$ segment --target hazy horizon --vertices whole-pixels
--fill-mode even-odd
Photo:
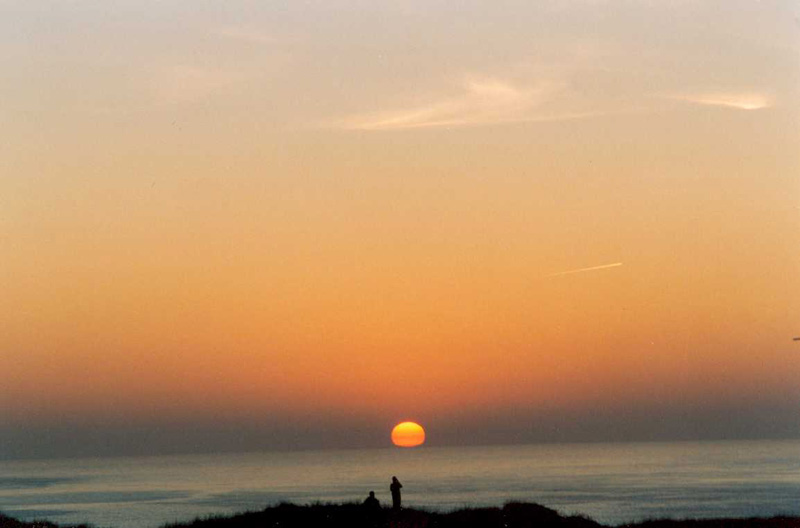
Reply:
[[[348,420],[341,417],[300,420],[295,417],[284,416],[264,419],[235,420],[222,416],[214,422],[188,419],[155,421],[126,424],[113,420],[78,423],[63,422],[12,428],[6,427],[0,430],[1,460],[197,454],[350,449],[390,448],[389,432],[394,423],[386,420]],[[744,440],[799,440],[800,418],[794,406],[783,408],[698,408],[691,410],[644,409],[619,413],[609,409],[597,409],[586,415],[552,413],[533,415],[517,409],[489,417],[469,414],[461,421],[433,416],[418,420],[426,426],[427,439],[423,447],[458,447],[502,445],[612,443],[669,442],[710,442]]]
[[[392,425],[410,418],[425,426],[429,445],[615,440],[800,438],[800,344],[791,340],[800,333],[800,7],[790,0],[498,2],[386,1],[235,2],[26,2],[0,1],[0,395],[0,458],[110,454],[387,446]]]

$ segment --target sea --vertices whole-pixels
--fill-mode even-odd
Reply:
[[[442,511],[475,506],[499,506],[509,501],[531,501],[568,514],[581,514],[610,525],[655,518],[763,517],[800,514],[800,440],[786,441],[760,441],[531,445],[476,447],[433,447],[195,455],[114,458],[0,461],[0,512],[25,520],[42,519],[64,524],[89,523],[98,527],[147,528],[208,516],[254,510],[284,502],[300,504],[362,501],[372,489],[383,504],[391,504],[389,485],[393,475],[403,483],[403,506]]]

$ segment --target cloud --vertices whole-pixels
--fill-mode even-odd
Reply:
[[[753,93],[706,93],[704,94],[693,94],[667,95],[662,97],[670,99],[678,100],[695,104],[714,106],[719,106],[743,110],[757,110],[774,106],[772,99],[766,95]]]
[[[507,81],[493,78],[474,78],[466,81],[463,85],[460,93],[436,100],[426,104],[407,108],[350,117],[335,124],[339,128],[354,130],[395,130],[440,127],[463,127],[506,123],[574,119],[598,114],[597,112],[553,113],[540,112],[545,105],[559,96],[566,88],[565,83],[553,81],[541,81],[530,86],[519,86]]]
[[[623,265],[622,261],[621,262],[614,263],[596,266],[565,271],[554,273],[546,276],[549,277],[553,277],[565,275],[592,271],[618,267]]]
[[[241,81],[242,75],[234,72],[213,68],[184,65],[175,65],[161,70],[154,78],[151,83],[151,89],[161,102],[170,103],[188,103],[200,101]]]
[[[228,39],[246,42],[256,44],[274,44],[277,40],[273,37],[255,30],[243,27],[230,26],[217,29],[212,32],[215,36],[223,37]]]

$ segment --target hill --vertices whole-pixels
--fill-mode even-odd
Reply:
[[[534,503],[507,503],[503,507],[465,508],[445,513],[405,508],[397,513],[386,508],[370,512],[358,503],[341,504],[315,504],[303,506],[284,504],[234,515],[204,518],[184,523],[169,524],[163,528],[605,528],[603,525],[583,516],[563,516],[556,511]],[[800,517],[774,517],[770,518],[690,520],[658,520],[622,525],[616,528],[800,528]],[[65,526],[45,521],[24,522],[0,514],[0,528],[69,528]],[[74,528],[89,528],[83,525]]]

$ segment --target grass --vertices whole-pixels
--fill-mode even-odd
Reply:
[[[359,503],[315,503],[302,506],[286,503],[256,511],[251,511],[229,516],[218,516],[199,518],[189,522],[168,524],[162,528],[604,528],[600,524],[589,518],[581,516],[562,516],[556,511],[534,503],[511,502],[499,507],[464,508],[444,513],[415,509],[405,509],[398,511],[384,508],[370,513]],[[616,528],[800,528],[800,517],[773,517],[769,518],[689,520],[654,520],[622,525]],[[68,528],[48,521],[24,522],[0,514],[0,528]],[[85,525],[71,528],[90,528]]]

